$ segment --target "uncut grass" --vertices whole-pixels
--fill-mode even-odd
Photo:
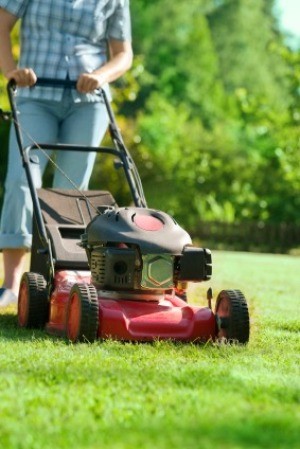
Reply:
[[[76,345],[47,336],[44,332],[23,330],[16,327],[15,310],[11,308],[5,309],[0,317],[0,448],[100,448],[104,447],[123,448],[201,448],[299,448],[299,341],[298,286],[299,258],[237,253],[215,253],[214,258],[214,279],[211,284],[216,292],[222,288],[241,288],[247,296],[251,308],[252,330],[250,344],[246,347],[207,344],[201,346],[156,342],[152,344],[126,344],[110,341]],[[207,285],[198,287],[191,286],[190,296],[193,302],[203,302]]]

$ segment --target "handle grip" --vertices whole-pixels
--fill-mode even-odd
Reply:
[[[60,79],[46,78],[38,77],[36,83],[30,88],[33,88],[39,86],[45,87],[66,88],[71,88],[76,89],[77,81],[72,80],[68,79]],[[8,83],[8,88],[15,90],[17,87],[16,81],[12,78]],[[99,88],[94,91],[98,94],[103,92],[103,88]]]
[[[75,81],[68,79],[61,79],[43,78],[37,78],[37,80],[33,87],[38,86],[49,87],[72,88],[76,89],[76,87],[77,81]]]

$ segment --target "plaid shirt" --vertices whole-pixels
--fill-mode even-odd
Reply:
[[[38,77],[64,79],[68,76],[72,80],[76,80],[81,73],[89,73],[103,65],[107,60],[107,40],[114,39],[125,41],[131,39],[131,29],[129,5],[129,0],[0,0],[0,7],[22,19],[21,28],[21,53],[19,67],[32,67]],[[19,96],[26,97],[60,101],[62,97],[62,89],[38,87],[33,89],[20,89]],[[97,96],[92,94],[80,94],[74,90],[74,101],[97,101]],[[105,90],[109,91],[108,86],[104,86]]]

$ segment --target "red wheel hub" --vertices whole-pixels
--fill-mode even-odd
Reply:
[[[28,319],[28,311],[29,303],[28,294],[28,290],[27,286],[25,282],[22,282],[20,288],[19,292],[18,305],[18,323],[20,327],[25,327],[27,323]]]
[[[225,296],[222,296],[218,305],[217,314],[220,319],[221,320],[225,318],[225,319],[230,317],[231,313],[231,308],[230,301],[228,297],[224,295]],[[218,337],[221,338],[227,338],[227,330],[224,328],[220,328],[218,333]]]
[[[75,293],[74,293],[70,299],[69,310],[68,316],[67,319],[67,335],[69,339],[73,342],[77,340],[80,331],[81,315],[81,305],[79,296]]]

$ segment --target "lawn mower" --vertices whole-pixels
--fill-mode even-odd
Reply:
[[[33,144],[24,148],[22,142],[22,132],[19,123],[15,100],[15,84],[12,80],[8,84],[8,92],[17,139],[33,202],[33,238],[30,271],[24,273],[21,280],[18,301],[18,325],[27,328],[45,328],[49,333],[66,338],[72,342],[111,338],[119,340],[145,342],[159,339],[187,342],[203,342],[221,340],[230,342],[234,341],[244,344],[249,341],[249,317],[246,299],[240,290],[223,290],[218,294],[213,312],[211,287],[207,291],[207,308],[188,304],[187,297],[187,286],[189,282],[207,282],[212,276],[212,259],[210,249],[193,246],[191,237],[172,217],[161,211],[148,208],[138,171],[118,129],[112,108],[103,89],[98,90],[107,109],[112,147],[86,147],[74,145]],[[31,172],[31,153],[33,149],[39,150],[78,151],[91,151],[112,155],[116,160],[116,168],[122,168],[132,197],[132,205],[119,207],[110,192],[103,190],[78,191],[75,187],[68,190],[47,188],[35,189]],[[73,81],[39,78],[36,85],[75,89],[77,84]]]

